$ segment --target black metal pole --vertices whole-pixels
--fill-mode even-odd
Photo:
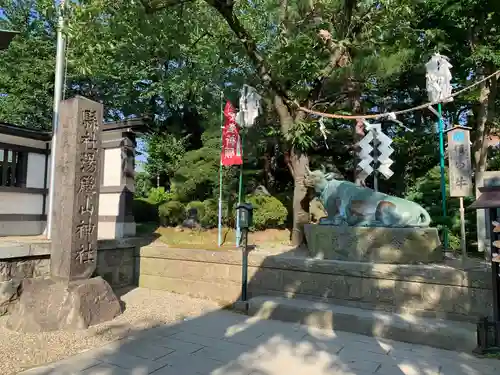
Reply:
[[[242,235],[243,237],[241,242],[242,246],[242,286],[241,297],[242,301],[247,301],[247,281],[248,275],[247,277],[248,259],[248,229],[246,228],[242,228]]]
[[[494,226],[492,225],[492,221],[497,220],[497,209],[493,207],[490,211],[490,223],[488,223],[490,228],[490,240],[491,238],[490,253],[492,280],[493,312],[493,319],[494,341],[493,345],[496,347],[500,346],[500,284],[500,276],[499,274],[500,270],[499,263],[493,261],[493,253],[499,250],[492,244],[496,241],[497,233],[494,232]]]
[[[492,284],[493,300],[493,324],[495,325],[494,329],[495,335],[495,344],[494,342],[495,347],[500,347],[500,295],[499,276],[500,268],[498,262],[491,262],[492,264],[493,286]]]

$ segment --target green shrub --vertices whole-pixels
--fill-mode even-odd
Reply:
[[[203,217],[200,217],[200,224],[205,228],[216,228],[218,225],[218,200],[214,199],[208,199],[203,201],[204,209],[204,213]],[[228,215],[228,202],[223,202],[222,209],[222,225],[230,227],[234,225],[234,221],[235,213],[231,215]]]
[[[173,194],[165,191],[164,187],[159,187],[157,188],[152,188],[149,190],[148,197],[147,196],[148,201],[154,204],[160,205],[171,200],[173,200]]]
[[[147,198],[135,198],[133,202],[132,208],[134,217],[135,218],[135,222],[139,223],[154,222],[158,222],[159,217],[158,216],[158,205],[150,202]]]
[[[208,228],[214,228],[218,226],[218,201],[214,199],[208,199],[203,202],[204,210],[204,214],[202,218],[200,218],[200,222],[203,227]]]
[[[175,201],[169,201],[159,206],[159,212],[160,224],[163,226],[176,226],[182,224],[186,217],[186,211],[185,207],[181,202]]]
[[[254,195],[251,195],[247,197],[246,201],[252,204],[254,209],[253,214],[253,229],[257,230],[261,230],[273,228],[282,228],[286,221],[288,213],[286,207],[277,199],[275,197],[262,194],[258,194]]]

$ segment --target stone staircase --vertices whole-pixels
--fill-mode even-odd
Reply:
[[[458,351],[471,352],[476,346],[476,325],[471,323],[420,317],[408,314],[397,314],[336,305],[297,299],[289,299],[281,297],[274,297],[261,296],[250,299],[247,303],[239,304],[235,307],[245,311],[249,316],[256,316],[262,319],[270,319],[298,323],[317,328],[344,331],[416,344],[426,345],[438,348]]]

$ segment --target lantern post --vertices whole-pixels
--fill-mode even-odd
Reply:
[[[500,353],[500,255],[500,186],[493,186],[489,187],[479,187],[480,194],[479,198],[468,208],[475,209],[485,209],[489,210],[490,216],[489,228],[491,235],[491,251],[490,255],[492,283],[492,320],[489,316],[481,318],[477,325],[477,347],[474,352],[478,354],[496,353]]]
[[[242,239],[241,243],[242,255],[242,278],[241,301],[247,301],[247,292],[248,276],[247,272],[248,266],[248,233],[250,228],[253,224],[253,206],[249,203],[243,203],[237,206],[237,216],[239,224],[241,229]]]

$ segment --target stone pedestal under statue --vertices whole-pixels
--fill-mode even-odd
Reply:
[[[99,277],[92,278],[96,268],[100,174],[99,165],[103,109],[103,105],[81,97],[78,97],[61,102],[60,121],[56,154],[55,183],[51,251],[51,279],[27,279],[22,281],[20,298],[10,315],[7,325],[12,329],[25,332],[37,332],[64,329],[83,329],[112,319],[121,313],[120,302],[107,282]]]
[[[305,234],[310,255],[314,258],[350,261],[399,264],[418,263],[429,263],[443,261],[444,256],[437,229],[433,228],[397,228],[320,225],[309,224],[305,226]]]

